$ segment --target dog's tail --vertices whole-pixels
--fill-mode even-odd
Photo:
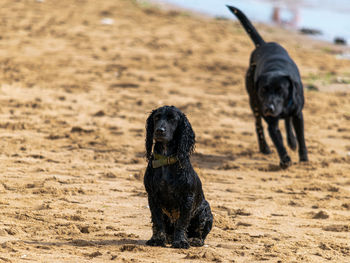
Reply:
[[[238,9],[234,7],[230,6],[227,5],[227,6],[232,13],[237,17],[248,34],[254,43],[257,48],[266,42],[263,39],[252,24],[251,24],[250,20],[246,17],[244,13]]]

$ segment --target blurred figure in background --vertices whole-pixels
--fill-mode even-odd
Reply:
[[[296,6],[294,6],[290,8],[286,8],[287,11],[291,14],[291,18],[289,19],[283,19],[281,16],[281,8],[278,6],[274,6],[273,10],[272,19],[273,22],[279,25],[293,27],[293,28],[297,28],[299,21],[299,11]]]

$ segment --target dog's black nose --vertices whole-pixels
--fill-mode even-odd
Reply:
[[[267,106],[266,104],[265,110],[265,114],[273,114],[275,110],[275,106],[272,104],[268,104]]]
[[[166,131],[164,127],[159,127],[161,128],[157,128],[156,131],[156,135],[161,136],[165,135],[165,131]]]

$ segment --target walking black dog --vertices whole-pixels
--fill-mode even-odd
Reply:
[[[250,59],[250,64],[246,76],[246,86],[250,99],[250,105],[255,116],[255,121],[260,151],[265,154],[270,154],[270,149],[266,142],[261,121],[261,115],[268,124],[268,130],[271,138],[277,149],[280,159],[280,167],[285,168],[291,165],[291,160],[283,144],[282,136],[278,126],[279,119],[284,119],[286,128],[288,145],[294,150],[296,149],[296,139],[293,130],[293,125],[295,131],[299,147],[299,157],[300,161],[308,161],[307,150],[304,137],[304,123],[302,111],[304,103],[303,87],[297,67],[284,48],[278,44],[273,42],[265,42],[245,15],[241,11],[234,7],[228,6],[230,10],[239,20],[253,41],[256,47],[252,53]]]
[[[190,124],[185,115],[180,110],[173,106],[165,106],[152,111],[147,120],[146,127],[146,156],[149,162],[144,178],[144,183],[148,196],[148,201],[151,212],[153,234],[151,238],[146,244],[152,246],[165,246],[167,242],[175,248],[189,248],[190,245],[195,246],[203,246],[205,238],[212,228],[213,218],[209,204],[205,199],[202,189],[201,181],[190,163],[190,156],[194,149],[195,139],[195,135]],[[152,153],[153,145],[154,143],[154,149]]]

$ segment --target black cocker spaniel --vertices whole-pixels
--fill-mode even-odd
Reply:
[[[148,164],[144,178],[144,183],[148,196],[148,201],[151,214],[153,235],[145,244],[152,246],[165,246],[167,242],[175,248],[189,248],[190,245],[195,246],[203,246],[205,238],[212,228],[213,218],[209,204],[205,199],[202,189],[201,181],[191,165],[190,156],[194,150],[195,140],[195,135],[187,118],[179,109],[173,106],[164,106],[152,111],[147,120],[146,127],[146,156],[148,160]]]

